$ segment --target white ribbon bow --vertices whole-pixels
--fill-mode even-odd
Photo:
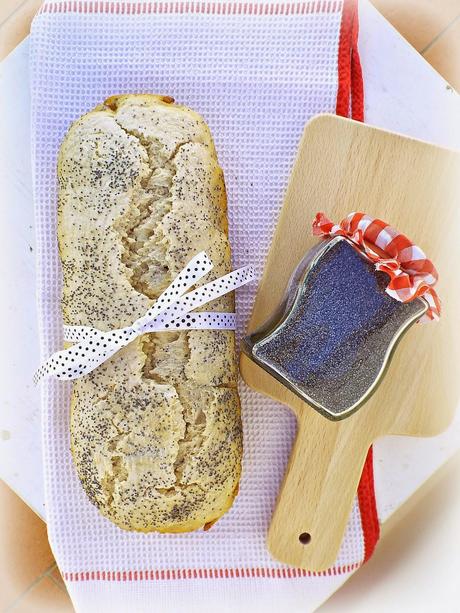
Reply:
[[[194,313],[193,310],[251,281],[254,277],[254,269],[250,266],[246,266],[223,276],[192,291],[185,293],[214,267],[205,252],[199,252],[177,276],[167,289],[161,294],[145,315],[137,320],[130,326],[112,331],[103,332],[95,328],[84,326],[64,326],[64,340],[75,343],[72,347],[53,353],[34,375],[34,384],[48,376],[55,377],[61,380],[70,380],[78,378],[92,371],[133,340],[144,333],[174,330],[211,329],[235,330],[235,313],[205,312]]]

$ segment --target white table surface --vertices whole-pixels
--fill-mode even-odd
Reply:
[[[0,65],[0,183],[1,205],[0,235],[2,292],[0,298],[0,331],[2,342],[0,366],[0,475],[36,512],[45,517],[43,497],[39,394],[30,379],[39,362],[35,306],[34,223],[30,153],[30,104],[28,70],[28,42],[27,38]],[[360,50],[363,67],[366,98],[366,122],[447,147],[460,149],[460,98],[453,90],[399,35],[367,1],[362,1],[360,8]],[[429,439],[412,439],[405,437],[385,437],[375,443],[375,474],[377,501],[380,518],[384,521],[432,474],[460,448],[460,415],[443,435]]]

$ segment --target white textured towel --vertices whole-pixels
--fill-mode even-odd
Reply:
[[[338,52],[343,3],[339,0],[276,3],[64,1],[48,0],[33,22],[31,52],[32,125],[37,238],[39,319],[43,359],[62,347],[62,322],[60,312],[61,275],[56,240],[56,158],[59,145],[71,122],[110,95],[123,92],[165,93],[203,114],[212,131],[228,189],[230,233],[235,268],[251,262],[260,276],[300,136],[307,120],[319,112],[335,112],[338,88]],[[42,386],[43,434],[46,509],[50,542],[77,610],[144,611],[193,611],[201,590],[209,592],[209,602],[200,604],[199,611],[232,610],[230,605],[212,605],[213,597],[229,604],[239,594],[258,593],[264,611],[282,611],[281,601],[293,611],[305,611],[328,592],[328,576],[315,577],[273,561],[265,548],[265,534],[295,433],[295,420],[286,408],[240,385],[245,439],[244,469],[240,492],[233,508],[210,531],[176,535],[125,533],[103,518],[87,499],[74,472],[69,449],[69,385],[47,380]],[[364,560],[364,544],[359,506],[356,502],[333,574],[348,573]],[[257,282],[237,293],[238,334],[242,333],[249,316]]]

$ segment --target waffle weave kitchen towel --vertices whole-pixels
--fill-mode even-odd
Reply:
[[[221,2],[73,1],[47,0],[33,22],[31,41],[32,144],[37,233],[38,285],[37,291],[42,359],[62,347],[62,321],[60,311],[61,274],[56,239],[56,159],[59,146],[71,122],[112,94],[124,92],[148,92],[168,94],[201,113],[211,127],[228,190],[230,234],[234,268],[251,262],[260,276],[301,133],[308,119],[321,112],[348,114],[362,120],[361,79],[355,45],[357,34],[356,3],[352,0],[314,0],[288,3],[255,1],[246,3]],[[295,420],[286,409],[240,384],[245,439],[244,468],[240,493],[233,508],[209,531],[178,535],[138,534],[122,531],[100,515],[85,496],[74,471],[69,449],[69,385],[51,380],[42,384],[42,412],[46,510],[50,543],[78,611],[207,611],[246,610],[242,603],[253,611],[309,611],[331,591],[331,582],[350,573],[370,555],[378,534],[372,479],[372,456],[368,458],[340,553],[333,568],[319,575],[291,568],[271,560],[265,546],[265,535],[295,433]],[[238,336],[249,318],[257,282],[237,292]]]

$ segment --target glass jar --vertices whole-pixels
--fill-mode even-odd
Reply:
[[[402,303],[389,296],[385,291],[389,278],[387,273],[376,271],[373,263],[348,239],[343,236],[324,240],[306,254],[293,273],[281,305],[270,320],[243,340],[243,351],[258,364],[310,405],[330,419],[336,420],[344,418],[359,408],[372,394],[382,377],[398,341],[404,332],[426,312],[429,304],[421,297],[410,302]]]

